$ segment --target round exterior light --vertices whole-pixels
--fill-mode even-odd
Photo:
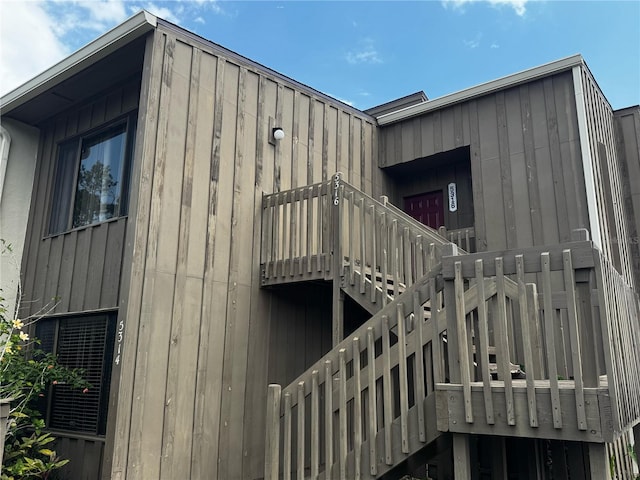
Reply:
[[[285,138],[285,133],[283,129],[279,127],[276,127],[275,129],[274,127],[272,132],[274,140],[279,141]]]

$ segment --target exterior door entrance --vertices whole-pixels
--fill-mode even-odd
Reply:
[[[404,198],[404,208],[405,212],[415,219],[432,228],[437,229],[444,224],[444,219],[443,190],[439,190]]]

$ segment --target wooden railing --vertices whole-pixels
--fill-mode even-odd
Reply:
[[[476,244],[475,227],[468,227],[448,230],[443,226],[438,229],[438,234],[450,242],[455,244],[462,250],[472,253],[476,252],[477,248]]]
[[[291,384],[283,389],[278,385],[269,385],[265,479],[312,478],[377,478],[438,435],[433,419],[430,429],[425,417],[425,400],[434,390],[435,383],[444,380],[442,329],[445,324],[439,319],[441,309],[432,307],[432,317],[425,319],[422,313],[425,304],[437,298],[439,267],[430,274],[421,278]]]
[[[582,432],[592,431],[592,439],[611,439],[640,419],[640,323],[638,319],[638,298],[615,269],[589,241],[497,253],[492,252],[443,258],[444,302],[449,306],[447,320],[450,372],[448,383],[437,387],[448,392],[457,384],[462,390],[460,407],[449,406],[449,427],[461,432],[465,431],[464,424],[496,425],[498,416],[510,427],[526,419],[527,427],[536,428],[549,416],[537,405],[541,391],[550,395],[551,418],[554,429],[576,428]],[[611,429],[603,421],[601,427],[598,403],[584,399],[587,394],[596,396],[598,388],[608,391],[611,415]],[[470,305],[463,294],[475,284],[482,299],[487,284],[494,286],[495,294]],[[514,398],[516,384],[526,389],[526,412],[518,412]],[[569,389],[573,398],[570,421],[562,415],[568,410],[561,397],[566,398]],[[509,275],[517,281],[517,293],[510,295],[504,288]],[[512,379],[514,367],[522,369],[522,380]],[[476,425],[474,431],[481,434],[484,430]],[[487,431],[506,432],[492,427]],[[483,392],[474,396],[471,390]]]
[[[449,242],[434,230],[416,221],[390,204],[383,204],[344,181],[341,174],[337,172],[330,181],[264,196],[263,201],[263,241],[261,259],[263,267],[263,283],[267,284],[319,276],[329,279],[349,273],[348,279],[353,285],[358,276],[363,291],[365,282],[370,280],[373,285],[372,292],[383,287],[384,281],[393,286],[395,296],[403,288],[410,285],[429,271],[440,259],[442,246]]]

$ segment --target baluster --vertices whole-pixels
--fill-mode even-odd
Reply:
[[[377,431],[377,406],[376,383],[375,358],[375,346],[374,331],[373,327],[368,327],[367,332],[368,375],[369,415],[369,431],[368,435],[370,467],[370,473],[373,477],[377,475],[377,447],[376,443]]]

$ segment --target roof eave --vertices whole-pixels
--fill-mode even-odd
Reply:
[[[382,126],[410,118],[431,111],[475,98],[550,75],[571,69],[576,66],[585,64],[582,55],[578,54],[491,81],[457,92],[392,112],[377,117],[378,125]]]
[[[0,98],[0,110],[4,115],[16,108],[102,59],[122,46],[154,29],[157,24],[157,17],[144,10],[139,12],[98,38],[20,86]]]

